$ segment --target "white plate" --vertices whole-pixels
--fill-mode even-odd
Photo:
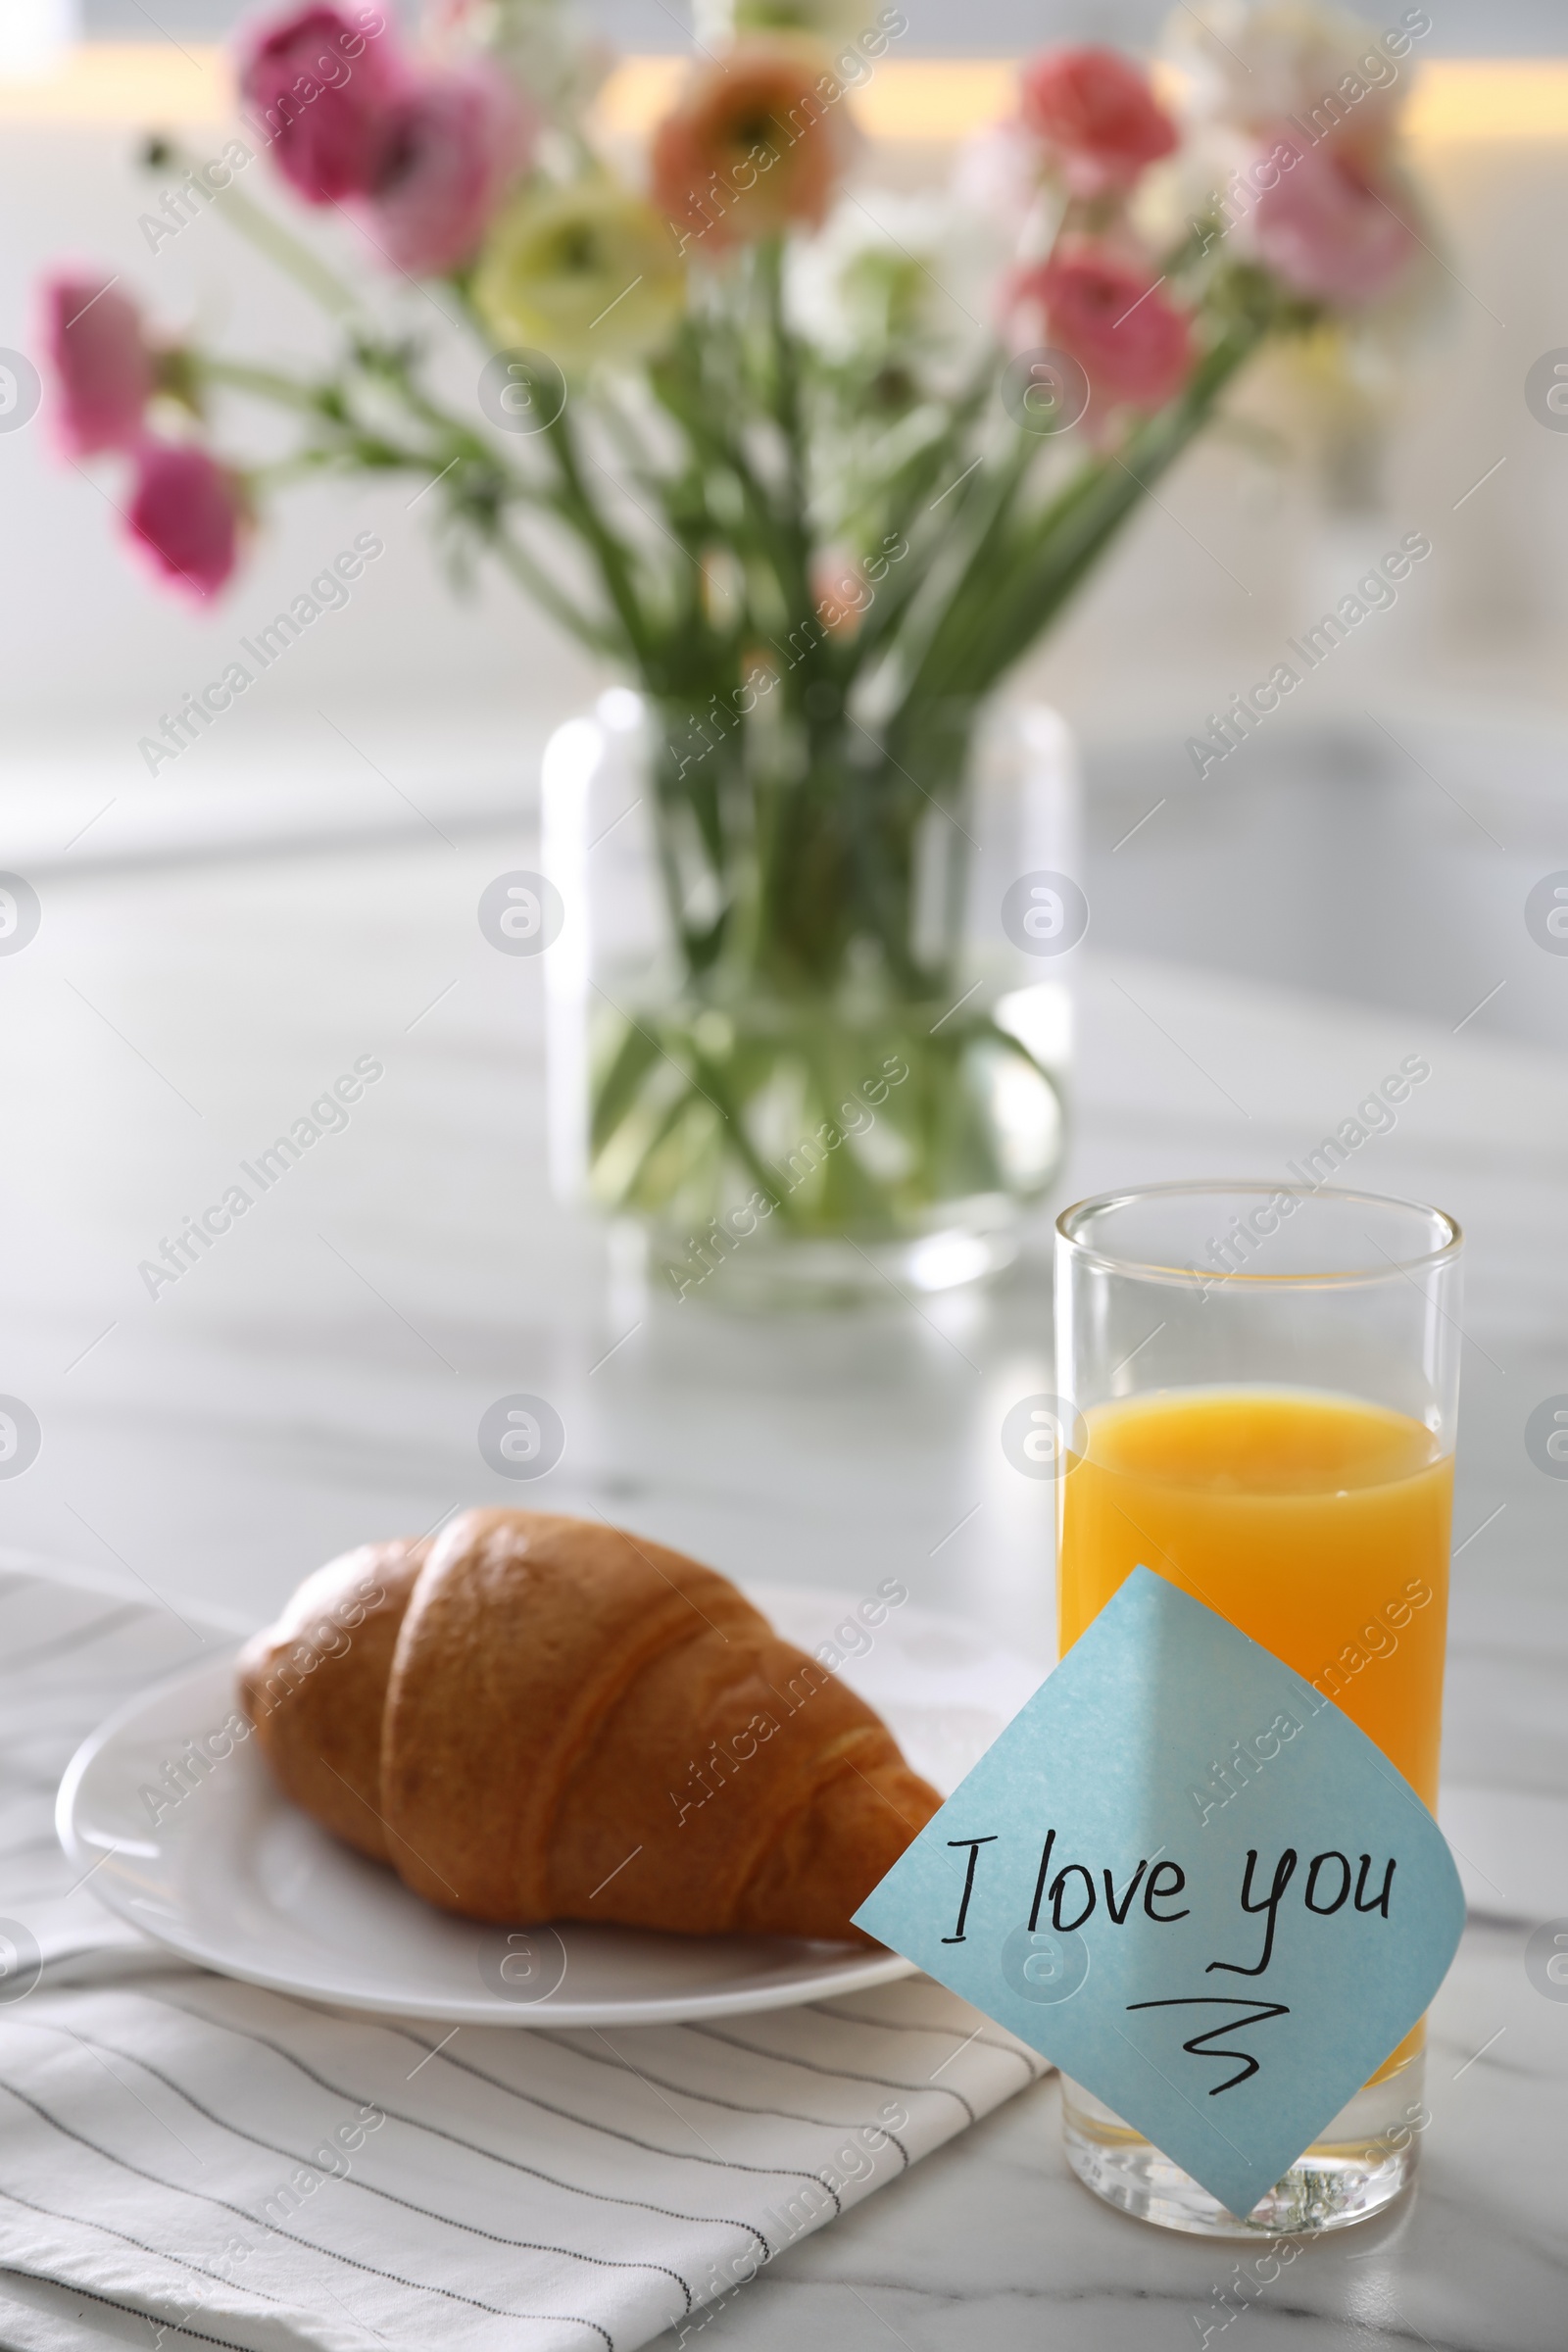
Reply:
[[[60,1788],[56,1824],[66,1851],[111,1909],[188,1959],[235,1978],[321,2002],[443,2022],[558,2027],[679,2022],[789,2005],[882,1984],[911,1971],[904,1958],[828,1942],[738,1936],[692,1937],[572,1923],[520,1935],[454,1918],[422,1902],[387,1870],[341,1845],[282,1796],[251,1744],[240,1744],[155,1824],[142,1790],[158,1783],[188,1741],[217,1731],[234,1707],[232,1653],[202,1662],[122,1707],[76,1751]],[[809,1649],[849,1627],[838,1646],[869,1642],[843,1675],[888,1720],[911,1765],[948,1794],[1041,1682],[1043,1669],[963,1623],[905,1603],[871,1635],[856,1628],[854,1598],[808,1587],[747,1588],[783,1636]]]

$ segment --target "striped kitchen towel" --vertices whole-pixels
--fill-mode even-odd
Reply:
[[[0,1574],[0,2344],[17,2352],[70,2352],[110,2343],[231,2347],[233,2352],[371,2352],[376,2344],[414,2352],[626,2352],[732,2291],[786,2246],[846,2210],[1045,2071],[1037,2055],[930,1981],[916,1977],[848,1998],[712,2023],[631,2030],[458,2029],[327,2010],[190,1968],[101,1908],[53,1837],[53,1791],[75,1744],[112,1707],[234,1630],[106,1585],[18,1566]]]

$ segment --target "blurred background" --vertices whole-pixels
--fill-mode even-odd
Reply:
[[[1348,489],[1325,464],[1211,436],[1144,514],[1019,687],[1054,701],[1081,734],[1094,783],[1091,839],[1107,850],[1161,794],[1191,799],[1197,780],[1183,744],[1368,562],[1412,527],[1436,550],[1401,597],[1200,795],[1215,819],[1180,847],[1166,818],[1122,852],[1099,937],[1414,1005],[1441,969],[1461,997],[1474,975],[1463,948],[1442,937],[1455,890],[1513,884],[1549,848],[1564,693],[1560,649],[1568,600],[1568,439],[1531,414],[1523,390],[1530,366],[1568,336],[1561,228],[1568,189],[1568,23],[1549,0],[1447,0],[1414,54],[1413,159],[1444,239],[1434,267],[1445,300],[1366,428],[1373,448]],[[239,588],[210,619],[151,593],[120,548],[103,482],[61,466],[41,425],[0,439],[8,560],[0,576],[4,788],[22,848],[48,858],[117,790],[90,848],[100,858],[153,834],[285,824],[409,815],[318,715],[319,708],[421,803],[428,792],[461,820],[517,801],[551,723],[584,703],[584,662],[499,579],[457,602],[421,537],[430,515],[362,486],[298,490],[277,503]],[[146,125],[218,138],[228,98],[220,42],[244,12],[215,0],[8,0],[0,51],[0,149],[9,231],[0,260],[0,342],[25,351],[36,335],[30,289],[45,263],[68,256],[108,264],[171,328],[194,318],[256,351],[313,348],[320,333],[304,301],[212,216],[149,252],[137,219],[159,191],[134,159]],[[1148,46],[1167,12],[1153,0],[1080,5],[908,0],[909,30],[858,105],[872,136],[866,174],[906,188],[943,177],[959,143],[1006,103],[1005,60],[1026,46],[1085,35]],[[393,557],[230,724],[151,782],[135,747],[146,726],[352,533],[373,523]],[[685,12],[657,0],[598,0],[592,14],[626,59],[603,95],[601,119],[633,132],[657,113],[688,32]],[[1547,973],[1518,971],[1477,1024],[1547,1042],[1557,1013]],[[1376,892],[1388,826],[1423,867],[1397,923]],[[1268,870],[1277,849],[1295,877],[1284,898],[1239,887]],[[309,747],[310,784],[287,772],[293,744]]]

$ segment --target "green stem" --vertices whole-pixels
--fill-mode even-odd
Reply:
[[[590,650],[612,659],[622,649],[612,626],[581,612],[551,581],[530,554],[499,526],[486,543],[502,565],[523,589],[570,634]]]
[[[283,406],[304,410],[318,416],[322,413],[318,388],[277,370],[244,363],[212,358],[194,349],[187,354],[191,372],[200,380],[249,393]]]
[[[787,1211],[787,1201],[780,1194],[775,1177],[763,1163],[749,1135],[743,1117],[735,1104],[726,1080],[714,1061],[693,1046],[692,1054],[697,1086],[718,1109],[733,1146],[749,1173],[781,1211]]]
[[[1248,319],[1239,324],[1207,354],[1181,399],[1139,427],[1121,458],[1109,461],[1097,497],[1063,535],[1065,546],[1040,552],[1041,558],[1020,585],[1010,627],[1000,628],[986,661],[983,692],[1021,655],[1062,608],[1119,531],[1141,506],[1151,485],[1166,471],[1203,426],[1220,392],[1251,356],[1268,328],[1262,322]]]
[[[912,666],[905,704],[889,732],[898,736],[906,731],[906,711],[915,705],[927,707],[955,694],[974,699],[981,689],[974,683],[979,660],[1016,610],[1022,572],[1041,551],[1057,548],[1079,513],[1093,501],[1105,475],[1102,463],[1088,459],[1041,512],[1026,536],[1005,505],[997,511],[996,528],[984,539],[927,633],[925,643]],[[1027,446],[1016,454],[1009,471],[1015,491],[1036,452]],[[1032,634],[1037,626],[1032,606],[1028,613]]]
[[[543,435],[557,466],[560,483],[560,512],[573,524],[597,560],[604,583],[620,624],[626,650],[637,661],[646,678],[651,665],[653,635],[639,600],[632,576],[630,552],[601,514],[583,477],[567,403]]]
[[[783,439],[787,481],[782,532],[791,575],[784,583],[786,607],[806,617],[815,617],[811,578],[811,543],[808,477],[804,442],[799,355],[784,311],[783,238],[772,237],[758,247],[757,263],[770,346],[772,409]]]
[[[334,318],[344,318],[364,307],[351,289],[306,245],[231,184],[214,194],[214,205],[234,228],[293,279]],[[182,172],[199,170],[200,161],[169,139],[160,139],[150,146],[147,161],[156,170],[167,160]]]
[[[935,689],[931,683],[933,673],[939,674],[954,634],[981,603],[992,601],[1006,540],[1016,532],[1016,505],[1039,451],[1028,435],[1020,433],[1017,447],[995,469],[981,471],[971,504],[978,506],[978,523],[971,535],[968,555],[926,634],[925,643],[914,661],[912,691],[929,696]]]
[[[972,699],[987,692],[1037,638],[1143,501],[1151,484],[1166,470],[1206,421],[1220,393],[1256,348],[1273,321],[1255,314],[1239,319],[1202,358],[1180,397],[1138,426],[1119,455],[1090,461],[1051,505],[1013,534],[972,598],[955,598],[930,639],[918,673],[889,733],[899,737],[910,728],[921,706],[954,694]]]
[[[781,520],[722,410],[710,415],[705,407],[705,355],[703,341],[695,322],[686,318],[679,328],[671,363],[653,370],[654,390],[709,470],[728,473],[737,487],[760,553],[771,568],[786,606],[796,571],[796,556]],[[723,518],[712,514],[710,529],[716,540],[726,536]]]
[[[585,482],[567,403],[543,436],[556,468],[560,487],[554,505],[587,545],[598,565],[606,591],[618,618],[622,641],[613,650],[634,661],[647,682],[654,636],[634,586],[630,551],[605,520]],[[453,288],[465,323],[487,356],[494,356],[494,341],[464,283]]]

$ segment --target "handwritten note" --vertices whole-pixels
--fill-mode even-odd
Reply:
[[[1240,2217],[1249,2212],[1390,2054],[1426,2008],[1449,1967],[1463,1924],[1463,1893],[1446,1841],[1416,1792],[1360,1729],[1277,1658],[1203,1604],[1140,1566],[859,1909],[856,1923],[1018,2034],[1130,2122]]]

